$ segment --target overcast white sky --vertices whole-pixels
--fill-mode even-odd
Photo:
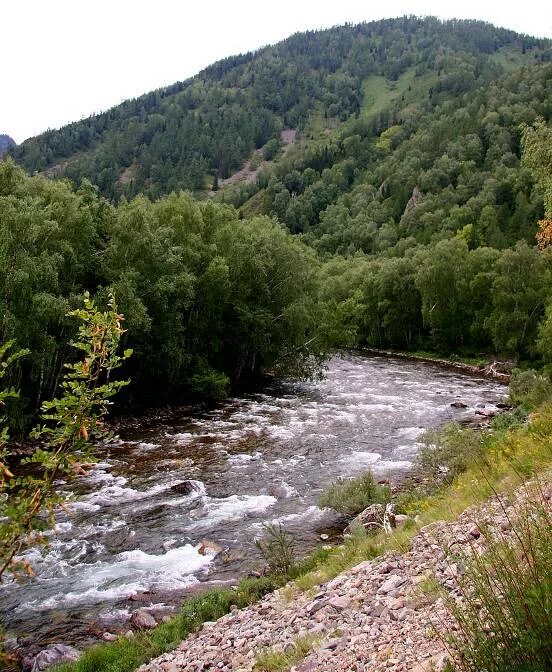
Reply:
[[[534,35],[552,37],[552,3],[548,0],[527,0],[520,2],[473,0],[451,2],[432,0],[384,1],[356,0],[225,0],[38,0],[1,0],[0,9],[0,133],[7,133],[19,142],[48,128],[53,128],[106,109],[128,98],[191,76],[215,60],[276,42],[298,31],[407,14],[484,19],[498,25]]]

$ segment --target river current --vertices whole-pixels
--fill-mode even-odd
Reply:
[[[171,613],[185,594],[214,583],[231,584],[260,563],[254,543],[266,523],[279,523],[296,536],[298,549],[304,554],[318,542],[322,531],[331,534],[337,517],[317,506],[319,495],[335,478],[354,476],[370,468],[378,478],[395,478],[409,469],[423,431],[450,421],[472,419],[479,406],[493,411],[506,389],[496,382],[466,376],[427,364],[350,354],[330,360],[324,380],[310,383],[281,383],[262,392],[235,398],[204,412],[173,414],[169,420],[152,422],[121,432],[120,441],[98,449],[99,461],[87,475],[61,487],[72,493],[70,506],[59,514],[56,529],[46,550],[28,553],[37,577],[24,585],[8,584],[0,588],[0,612],[8,630],[43,644],[55,641],[78,644],[91,643],[101,632],[125,630],[129,614],[138,607],[150,609],[157,618]],[[215,557],[208,545],[213,542],[224,550]],[[456,400],[465,403],[467,408],[451,407]]]

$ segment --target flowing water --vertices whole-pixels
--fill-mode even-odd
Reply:
[[[158,616],[170,613],[185,594],[209,583],[231,583],[260,563],[253,540],[263,533],[263,523],[279,523],[296,536],[299,549],[305,553],[336,523],[335,515],[316,506],[320,492],[338,477],[354,476],[369,468],[380,478],[394,477],[409,469],[422,431],[451,420],[472,419],[478,405],[492,410],[506,392],[501,384],[465,376],[427,364],[350,354],[332,359],[323,382],[280,384],[261,393],[234,398],[206,412],[183,411],[169,420],[152,422],[121,433],[121,442],[99,449],[99,461],[87,476],[61,486],[72,493],[72,505],[59,515],[56,531],[45,553],[29,553],[38,577],[24,585],[7,584],[0,589],[0,610],[9,630],[30,636],[42,644],[53,641],[86,644],[104,630],[125,630],[125,620],[136,607],[148,608]],[[204,541],[217,543],[224,550],[217,555],[199,545]],[[465,402],[467,409],[450,407],[455,400]]]

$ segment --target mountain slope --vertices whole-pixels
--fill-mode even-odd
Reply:
[[[550,43],[478,22],[411,18],[406,17],[295,35],[277,45],[217,62],[191,79],[126,102],[106,112],[30,139],[12,151],[12,155],[30,172],[40,171],[52,176],[64,176],[80,181],[84,176],[99,186],[102,193],[111,198],[144,192],[153,197],[180,188],[199,190],[209,188],[216,177],[224,179],[240,168],[251,152],[277,137],[283,128],[309,129],[316,120],[323,128],[343,122],[350,118],[383,111],[394,98],[393,86],[412,79],[444,77],[457,95],[522,64],[550,59]]]
[[[11,148],[15,146],[15,141],[8,135],[4,134],[0,134],[0,158]]]
[[[359,251],[375,255],[391,248],[400,240],[410,238],[420,243],[429,243],[434,235],[460,234],[471,246],[484,245],[501,248],[523,239],[529,242],[534,238],[537,220],[542,214],[542,199],[527,170],[520,167],[520,139],[522,125],[532,123],[539,116],[549,120],[552,116],[552,64],[525,66],[456,94],[456,77],[417,78],[407,71],[392,90],[383,82],[383,94],[390,102],[383,111],[348,121],[330,137],[312,143],[276,164],[253,184],[239,185],[219,196],[242,209],[244,215],[263,213],[275,215],[293,232],[305,234],[306,239],[321,252],[347,254]],[[424,86],[427,93],[424,98],[418,94]],[[368,101],[369,110],[378,104]]]

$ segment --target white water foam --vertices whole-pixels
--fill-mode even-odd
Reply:
[[[223,522],[236,521],[248,515],[265,511],[276,503],[277,497],[266,495],[232,495],[228,497],[219,499],[207,498],[202,507],[193,511],[191,515],[200,519],[188,526],[188,529],[197,529],[212,526]]]
[[[273,525],[281,525],[284,527],[290,523],[301,520],[306,520],[312,523],[323,518],[329,509],[324,510],[314,505],[312,505],[302,511],[277,517],[270,520],[268,524]],[[257,531],[262,531],[266,524],[262,522],[256,522],[251,525],[251,529]]]
[[[199,553],[197,548],[187,543],[186,545],[171,549],[160,555],[149,554],[139,549],[124,552],[118,555],[112,563],[100,562],[89,565],[82,565],[69,577],[73,590],[57,594],[41,601],[35,600],[21,604],[17,611],[33,610],[41,611],[82,604],[92,604],[128,598],[142,591],[185,588],[198,581],[195,574],[206,569],[214,557],[208,550],[205,555]]]

